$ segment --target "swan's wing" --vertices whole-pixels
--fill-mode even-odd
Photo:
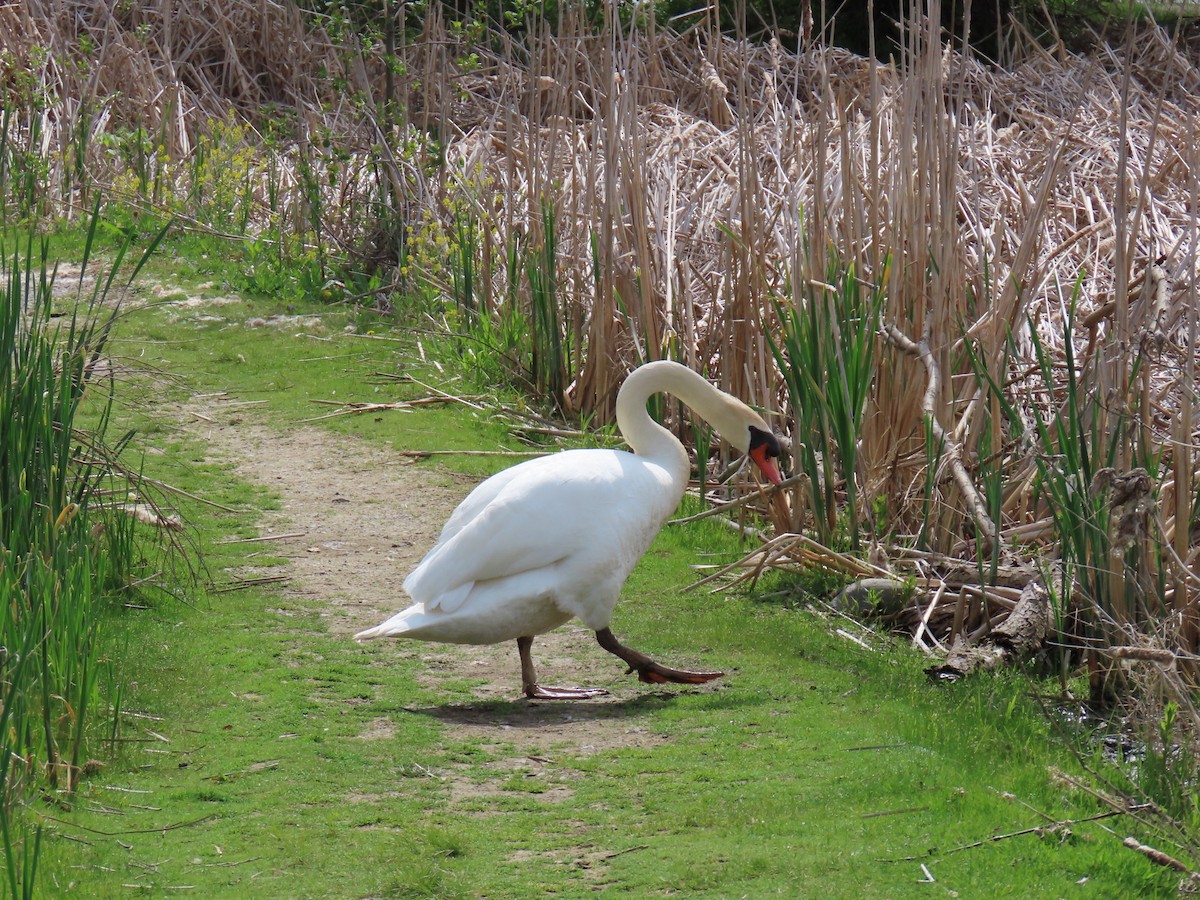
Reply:
[[[502,492],[485,509],[463,523],[448,537],[443,537],[404,582],[404,588],[416,602],[424,602],[428,609],[451,613],[463,604],[476,582],[492,580],[550,566],[564,558],[568,553],[545,526],[545,520],[531,519],[527,503],[518,498],[506,497]]]
[[[487,488],[483,498],[468,497],[448,522],[438,543],[404,582],[405,591],[428,608],[451,612],[465,601],[474,584],[550,567],[575,554],[591,554],[616,566],[636,560],[644,548],[643,534],[656,532],[658,524],[641,521],[647,518],[643,486],[637,476],[640,468],[630,454],[601,450],[568,451],[518,466],[500,474],[509,476],[498,485],[485,482],[476,491]]]
[[[519,478],[521,468],[528,463],[523,463],[499,472],[489,477],[474,488],[469,495],[460,502],[444,525],[434,546],[429,550],[418,564],[418,569],[428,559],[433,556],[440,547],[455,536],[466,525],[478,516],[514,478]]]
[[[540,459],[533,459],[501,471],[491,476],[474,488],[469,495],[460,502],[444,525],[438,540],[439,544],[451,538],[467,524],[474,519],[496,499],[510,483],[521,478],[526,472],[526,467],[541,461]]]

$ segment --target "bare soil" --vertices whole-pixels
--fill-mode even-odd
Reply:
[[[316,600],[331,633],[346,638],[409,605],[401,581],[435,541],[446,518],[474,482],[417,466],[389,449],[309,426],[276,430],[254,420],[252,411],[232,396],[196,399],[184,409],[191,432],[207,441],[210,455],[244,479],[268,487],[279,496],[280,509],[265,512],[259,526],[262,536],[282,536],[265,551],[287,561],[278,574],[289,576],[283,590]],[[611,695],[590,701],[531,702],[522,698],[516,645],[466,646],[398,641],[377,641],[381,665],[394,656],[418,656],[428,667],[421,684],[434,691],[448,679],[480,679],[473,691],[479,702],[461,703],[461,693],[419,711],[444,722],[449,737],[511,750],[513,755],[501,761],[495,780],[511,778],[514,766],[534,778],[556,751],[580,756],[611,748],[654,745],[665,739],[644,726],[641,714],[666,698],[623,675],[623,664],[597,646],[593,634],[580,624],[569,624],[536,640],[533,654],[544,683],[607,688]],[[383,740],[394,734],[389,721],[381,715],[359,738]],[[461,783],[451,795],[461,799],[494,789],[492,785]],[[497,709],[495,701],[513,701]]]

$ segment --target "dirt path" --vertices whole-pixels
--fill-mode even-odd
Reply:
[[[277,431],[257,422],[233,396],[196,400],[183,411],[193,420],[188,430],[208,442],[210,455],[242,477],[278,493],[281,509],[265,513],[260,525],[262,535],[298,535],[270,542],[270,554],[287,558],[285,590],[319,600],[330,631],[345,638],[409,605],[401,581],[436,539],[444,520],[475,482],[415,466],[388,449],[308,426]],[[479,647],[382,640],[375,645],[382,663],[396,656],[418,656],[428,669],[422,685],[435,690],[443,679],[467,677],[484,679],[474,693],[482,701],[513,700],[501,716],[488,705],[447,702],[426,711],[446,724],[451,736],[466,736],[483,743],[512,744],[525,759],[566,747],[583,755],[603,748],[653,745],[662,738],[641,726],[636,710],[655,698],[622,673],[621,664],[596,646],[592,633],[575,622],[536,639],[534,657],[546,683],[603,687],[613,692],[611,696],[587,702],[534,703],[521,700],[518,657],[513,643]],[[386,737],[391,729],[381,720],[367,737]]]

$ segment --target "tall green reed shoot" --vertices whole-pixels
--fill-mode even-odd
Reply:
[[[0,791],[0,845],[3,849],[7,894],[12,897],[33,897],[36,872],[43,828],[38,824],[30,835],[25,816],[15,815],[23,798],[25,769],[25,760],[0,745]],[[29,717],[24,714],[23,698],[14,691],[32,682],[28,672],[33,663],[36,633],[28,628],[23,635],[24,643],[18,646],[5,646],[2,659],[4,678],[0,683],[5,692],[0,707],[0,735],[15,734],[16,725],[26,723]]]
[[[1078,360],[1074,346],[1077,285],[1064,320],[1063,359],[1057,370],[1052,355],[1032,321],[1026,323],[1035,361],[1031,374],[1034,382],[1022,404],[1013,391],[1006,391],[1003,378],[989,371],[973,350],[971,360],[978,380],[988,388],[990,399],[1002,410],[1010,429],[1029,450],[1036,468],[1036,496],[1045,503],[1052,521],[1060,560],[1053,592],[1061,619],[1072,595],[1084,597],[1082,638],[1089,649],[1126,641],[1125,629],[1138,615],[1138,592],[1144,585],[1143,556],[1116,535],[1112,504],[1106,489],[1105,472],[1116,464],[1120,442],[1129,440],[1129,419],[1120,413],[1121,404],[1109,402],[1108,417],[1102,415],[1104,401],[1093,367]],[[1134,446],[1130,457],[1155,470],[1147,447]],[[1016,356],[1015,341],[1010,334],[1004,363]],[[1143,616],[1157,605],[1151,601],[1140,606]],[[1130,367],[1135,373],[1139,363],[1135,357]]]
[[[472,375],[483,385],[513,384],[525,391],[533,391],[533,339],[529,317],[521,307],[520,285],[527,258],[519,235],[511,235],[500,260],[487,255],[495,253],[483,234],[485,226],[469,201],[458,205],[446,253],[450,295],[454,307],[446,309],[443,319],[446,343]],[[494,270],[497,262],[506,269],[505,295],[496,303],[487,302],[483,273]],[[440,295],[438,285],[432,282],[427,285],[431,296]],[[419,237],[417,242],[429,243],[429,237]]]
[[[838,510],[837,482],[844,484],[846,522],[852,547],[859,549],[863,514],[859,497],[858,450],[876,369],[877,336],[884,296],[882,289],[859,281],[854,267],[831,254],[827,262],[825,283],[802,285],[790,304],[775,306],[782,325],[782,342],[771,341],[772,350],[787,387],[796,426],[798,464],[807,477],[815,527],[822,542],[830,545],[836,537]]]
[[[92,724],[104,706],[99,688],[111,664],[101,653],[105,586],[124,583],[127,574],[113,570],[114,559],[128,565],[131,553],[110,553],[130,531],[118,511],[103,506],[102,496],[129,490],[126,477],[103,447],[112,407],[112,381],[98,375],[119,304],[110,302],[130,239],[119,248],[107,272],[99,272],[87,297],[84,285],[100,217],[97,197],[87,235],[76,297],[57,298],[49,238],[28,231],[0,233],[0,506],[0,725],[0,773],[4,774],[0,810],[8,887],[12,895],[31,893],[36,871],[40,833],[21,804],[34,787],[73,791],[85,761]],[[165,228],[134,267],[131,282],[165,232]]]
[[[48,161],[39,151],[42,132],[42,120],[40,115],[28,115],[24,140],[14,140],[14,133],[22,132],[20,108],[5,102],[0,119],[0,221],[7,223],[13,220],[27,222],[39,220],[47,207],[46,197],[49,166]]]
[[[481,251],[480,246],[479,223],[470,210],[459,211],[454,221],[452,252],[449,264],[452,282],[451,287],[456,306],[469,323],[473,321],[479,309],[477,262]]]
[[[74,200],[72,194],[77,191],[79,203],[87,203],[90,180],[87,175],[87,163],[94,117],[86,102],[75,111],[75,118],[70,129],[70,144],[69,149],[70,165],[64,168],[63,197],[69,203]]]
[[[565,388],[570,376],[567,367],[569,356],[565,348],[564,332],[569,335],[560,319],[557,273],[557,248],[553,200],[547,197],[542,200],[541,244],[531,248],[526,258],[526,271],[530,294],[530,321],[533,339],[531,367],[534,381],[539,393],[550,400],[558,409],[564,408]]]
[[[1003,514],[1005,485],[1008,472],[1003,433],[1007,420],[1003,411],[1003,400],[991,389],[989,380],[976,375],[977,385],[981,391],[977,401],[981,404],[980,423],[975,440],[975,457],[977,461],[977,476],[990,520],[999,527]],[[998,570],[1002,543],[998,540],[990,542],[990,552],[986,553],[988,541],[976,541],[976,560],[982,583],[992,583]],[[972,342],[965,341],[965,350],[973,371],[977,373],[987,364],[976,353]],[[1011,365],[1012,343],[1007,342],[997,371],[1008,372]],[[931,460],[930,471],[936,470],[935,462]]]

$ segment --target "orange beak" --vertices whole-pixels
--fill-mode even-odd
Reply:
[[[774,457],[768,455],[768,446],[764,443],[749,450],[751,458],[765,477],[774,485],[780,485],[783,480]]]

